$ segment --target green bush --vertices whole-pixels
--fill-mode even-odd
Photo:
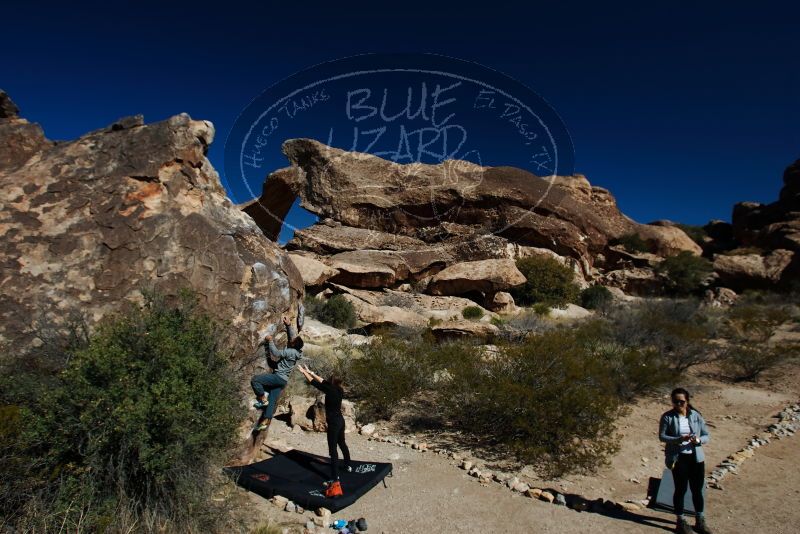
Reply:
[[[737,381],[757,381],[762,372],[769,370],[789,360],[793,355],[793,349],[786,344],[772,345],[762,345],[751,343],[732,344],[727,347],[723,357],[723,367],[726,372]]]
[[[462,311],[462,316],[466,319],[472,320],[473,319],[479,319],[484,316],[484,312],[482,308],[478,306],[466,306]]]
[[[431,374],[429,360],[431,344],[416,339],[413,344],[401,338],[384,334],[375,337],[371,343],[358,347],[357,353],[353,351],[339,362],[338,373],[342,375],[347,386],[348,393],[360,402],[359,416],[367,420],[374,418],[388,418],[397,411],[403,401],[410,399],[427,385]]]
[[[314,317],[320,321],[336,328],[347,329],[352,328],[356,323],[356,313],[352,303],[347,300],[344,296],[338,294],[332,296],[322,303],[318,308],[314,309]]]
[[[26,400],[24,428],[18,434],[15,446],[17,458],[30,465],[31,499],[27,510],[3,508],[3,517],[27,515],[29,521],[54,521],[72,532],[80,521],[85,531],[105,531],[124,510],[141,531],[183,532],[212,529],[223,520],[210,498],[213,488],[209,476],[235,439],[235,432],[242,415],[239,403],[239,385],[230,369],[228,356],[219,349],[220,329],[209,317],[197,310],[195,300],[186,294],[177,306],[168,306],[158,296],[148,295],[145,306],[104,321],[90,338],[86,346],[74,351],[52,387]]]
[[[660,263],[657,268],[657,272],[666,276],[669,282],[670,289],[676,294],[681,295],[687,295],[700,289],[708,277],[713,271],[712,263],[703,257],[697,256],[688,251],[682,251],[678,254],[667,258]]]
[[[540,303],[555,307],[564,308],[568,303],[573,303],[577,300],[580,290],[574,279],[574,272],[568,267],[562,264],[553,258],[541,256],[519,258],[516,262],[517,267],[526,278],[525,284],[512,289],[512,294],[516,303],[523,305],[529,305]]]
[[[650,247],[647,241],[642,238],[636,233],[630,233],[614,239],[610,240],[609,245],[620,245],[627,251],[633,253],[645,253],[650,252]]]
[[[542,317],[546,317],[550,315],[551,306],[547,303],[542,302],[538,302],[532,306],[532,310],[534,314]]]
[[[581,304],[583,308],[594,310],[604,310],[608,308],[614,300],[611,292],[607,287],[600,285],[594,285],[583,290],[580,295]]]
[[[681,374],[693,366],[710,361],[715,357],[715,346],[710,342],[716,331],[716,323],[700,307],[699,301],[692,299],[679,300],[673,299],[647,301],[615,309],[609,316],[611,334],[615,341],[627,347],[654,349],[675,372]]]
[[[792,319],[789,307],[744,303],[731,308],[725,320],[722,333],[728,344],[724,353],[723,366],[734,379],[756,381],[761,373],[775,367],[793,357],[797,347],[787,343],[773,342],[772,339],[780,326]]]
[[[613,431],[615,423],[621,412],[622,400],[617,394],[617,384],[605,362],[592,356],[578,336],[566,329],[559,329],[531,338],[527,342],[508,346],[495,358],[465,357],[447,369],[453,378],[441,387],[439,401],[448,419],[464,432],[485,438],[509,448],[523,461],[534,464],[547,474],[560,475],[569,472],[591,471],[604,464],[617,449],[618,440]]]

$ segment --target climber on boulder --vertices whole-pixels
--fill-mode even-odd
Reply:
[[[299,336],[288,317],[284,316],[283,321],[287,331],[288,340],[286,349],[278,349],[274,343],[271,335],[266,334],[258,346],[265,345],[265,350],[268,362],[274,365],[274,372],[252,376],[251,385],[257,399],[253,407],[263,410],[255,430],[259,432],[268,428],[274,413],[280,394],[286,386],[290,374],[296,364],[302,357],[303,340]]]

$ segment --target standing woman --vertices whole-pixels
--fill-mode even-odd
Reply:
[[[711,534],[704,517],[704,491],[705,477],[703,445],[708,443],[710,438],[706,424],[701,414],[691,406],[689,392],[683,388],[676,388],[671,392],[672,408],[661,416],[659,430],[659,440],[665,444],[665,463],[672,473],[675,487],[673,498],[674,511],[677,516],[677,524],[676,531],[680,534],[693,534],[683,514],[684,500],[687,486],[691,488],[693,504],[696,512],[696,520],[695,531],[704,534]]]
[[[341,410],[343,395],[342,381],[333,374],[329,380],[325,380],[300,363],[298,368],[312,386],[325,393],[325,406],[327,426],[327,440],[331,462],[331,480],[325,483],[326,487],[325,497],[337,497],[343,494],[338,474],[338,456],[337,445],[342,451],[347,471],[351,471],[349,450],[345,441],[345,422]]]

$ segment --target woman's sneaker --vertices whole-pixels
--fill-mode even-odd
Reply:
[[[263,401],[258,400],[252,405],[257,409],[265,409],[269,404],[268,398]]]
[[[698,517],[695,526],[695,531],[701,534],[713,534],[712,530],[708,527],[705,521],[704,517]]]
[[[676,534],[694,534],[693,530],[685,519],[678,519],[676,525]]]
[[[259,432],[266,430],[269,426],[269,422],[270,421],[266,420],[264,421],[259,423],[255,426],[254,431]]]

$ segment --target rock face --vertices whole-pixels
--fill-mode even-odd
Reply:
[[[794,251],[800,251],[800,159],[786,169],[783,176],[783,187],[776,202],[769,204],[763,204],[752,202],[741,202],[734,207],[732,221],[734,235],[740,246],[749,247],[757,247],[768,250],[783,249]]]
[[[791,276],[792,272],[790,268],[794,262],[795,253],[788,250],[778,249],[763,256],[759,254],[725,255],[717,255],[714,260],[714,270],[719,277],[719,283],[724,286],[736,290],[743,290],[749,288],[764,288],[773,287],[782,283],[789,283],[785,278]]]
[[[270,239],[279,236],[280,222],[298,196],[302,207],[320,216],[320,222],[297,232],[286,248],[310,255],[336,272],[331,275],[319,265],[302,267],[307,285],[316,286],[324,282],[364,289],[403,288],[407,291],[437,295],[462,295],[496,311],[511,312],[515,306],[501,293],[525,281],[512,260],[533,255],[550,255],[574,270],[578,284],[585,287],[608,271],[639,268],[655,278],[652,270],[664,257],[686,251],[699,255],[703,250],[673,224],[641,225],[622,215],[609,191],[591,185],[584,175],[558,176],[546,180],[520,169],[508,167],[485,167],[464,161],[446,161],[438,165],[413,164],[402,165],[367,154],[343,151],[309,139],[294,139],[284,142],[283,151],[291,165],[268,175],[261,197],[243,206]],[[635,232],[650,245],[652,255],[634,258],[612,250],[609,241]],[[402,317],[394,310],[377,310],[361,304],[358,308],[363,321],[369,316],[377,321],[415,323],[410,317]],[[619,283],[620,287],[638,290],[642,284]]]
[[[141,299],[141,290],[151,287],[171,297],[184,287],[193,289],[208,312],[230,321],[244,340],[269,323],[279,322],[281,313],[290,313],[304,293],[303,277],[285,253],[265,236],[251,218],[229,203],[217,174],[204,155],[215,134],[212,124],[206,121],[196,121],[184,114],[145,126],[141,116],[122,119],[106,128],[89,133],[73,141],[54,143],[46,140],[39,127],[17,117],[14,103],[2,92],[0,101],[0,227],[4,236],[0,248],[0,317],[0,339],[27,335],[31,319],[42,313],[56,318],[77,309],[93,321],[120,308],[122,301]]]
[[[517,268],[513,260],[505,259],[491,259],[459,263],[450,266],[433,276],[428,285],[428,292],[434,295],[457,295],[475,292],[486,294],[493,294],[499,291],[504,291],[526,283],[526,278]]]
[[[550,182],[523,170],[509,167],[484,167],[463,161],[447,161],[437,165],[412,164],[402,165],[367,154],[342,151],[309,139],[294,139],[284,142],[283,150],[293,167],[274,172],[267,178],[264,195],[245,208],[250,213],[258,208],[269,214],[284,213],[288,200],[271,193],[272,189],[291,192],[300,197],[303,208],[345,226],[375,232],[373,237],[357,248],[380,248],[392,244],[406,250],[398,241],[409,238],[428,244],[449,242],[452,238],[494,234],[521,245],[548,248],[561,255],[591,264],[594,254],[602,250],[611,238],[634,232],[645,232],[661,251],[697,250],[697,246],[677,228],[666,229],[637,224],[620,213],[612,196],[604,189],[591,186],[584,176],[557,177]],[[333,242],[350,241],[349,236],[331,239],[329,230],[317,229],[299,235],[296,246],[324,247]],[[261,225],[268,235],[276,235],[274,225]],[[347,230],[352,237],[358,234],[358,230]]]

